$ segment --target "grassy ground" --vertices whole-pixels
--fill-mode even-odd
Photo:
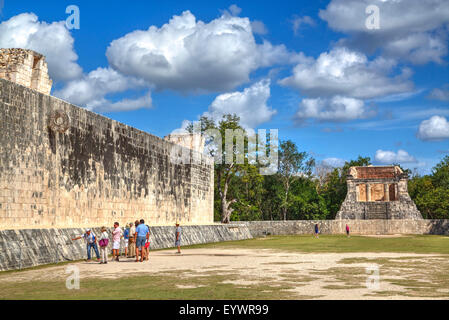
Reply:
[[[353,258],[341,260],[337,266],[312,273],[312,278],[298,274],[284,274],[285,280],[275,282],[268,280],[262,283],[245,285],[245,286],[225,282],[242,280],[237,271],[231,270],[226,274],[203,270],[187,270],[151,275],[129,275],[115,280],[95,278],[84,280],[80,290],[66,290],[65,281],[58,280],[50,281],[19,281],[15,282],[1,281],[1,277],[17,273],[13,271],[0,274],[0,281],[2,288],[0,292],[0,299],[193,299],[198,300],[211,299],[215,300],[226,299],[291,299],[291,290],[308,283],[321,275],[333,275],[335,280],[323,288],[337,290],[363,287],[366,271],[357,264],[364,263],[374,263],[380,266],[385,280],[402,289],[391,292],[379,292],[372,295],[378,297],[396,295],[415,297],[449,298],[449,277],[446,272],[449,268],[448,258],[449,250],[449,238],[441,236],[416,236],[392,238],[377,238],[354,236],[350,238],[343,236],[322,236],[318,239],[308,236],[275,236],[266,238],[224,243],[192,246],[188,248],[218,248],[270,249],[278,251],[303,253],[388,252],[438,254],[435,258],[384,258],[379,259]],[[184,276],[195,272],[199,275],[193,278]],[[312,296],[303,295],[295,298],[312,298]],[[46,267],[37,267],[45,273]],[[400,280],[394,275],[404,276]],[[289,267],[286,262],[283,267]]]
[[[100,300],[104,299],[111,300],[173,300],[189,300],[260,299],[264,300],[275,299],[288,299],[287,291],[283,293],[282,289],[288,289],[292,286],[253,285],[242,287],[231,284],[221,283],[226,280],[238,279],[238,275],[232,274],[225,276],[212,275],[199,277],[192,279],[182,279],[178,276],[165,274],[150,276],[132,276],[113,280],[107,279],[92,279],[84,280],[79,290],[67,290],[64,281],[39,281],[2,284],[2,289],[0,293],[0,299],[28,300],[53,299],[62,300],[93,299]],[[187,287],[181,290],[178,285]]]
[[[408,236],[392,238],[378,238],[358,236],[352,236],[348,238],[345,236],[322,236],[318,239],[311,236],[275,236],[264,238],[214,244],[192,246],[192,248],[235,248],[258,249],[270,249],[288,251],[294,251],[306,253],[334,253],[357,252],[386,252],[409,253],[423,253],[428,254],[432,253],[449,254],[449,237],[441,236],[426,235],[424,236]]]

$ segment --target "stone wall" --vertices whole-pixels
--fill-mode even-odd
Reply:
[[[85,240],[72,241],[71,239],[82,235],[86,229],[44,229],[22,230],[8,230],[0,231],[0,271],[19,269],[41,265],[69,261],[74,261],[88,258],[87,257]],[[182,246],[197,244],[249,239],[252,237],[247,227],[243,225],[205,225],[201,226],[182,226]],[[157,249],[172,248],[175,244],[175,227],[166,227],[150,227],[150,246],[151,250]],[[99,237],[100,233],[99,228],[93,228],[94,233]],[[93,250],[92,252],[93,258],[96,258]],[[109,245],[111,250],[112,241]]]
[[[64,228],[112,225],[116,220],[122,224],[143,218],[151,225],[173,225],[177,220],[184,224],[213,224],[213,159],[191,150],[187,150],[190,162],[185,164],[174,161],[180,148],[172,143],[55,98],[0,78],[0,229]]]
[[[312,235],[314,231],[314,227],[318,222],[321,234],[345,234],[346,223],[350,227],[351,233],[365,235],[413,234],[424,234],[445,235],[449,235],[449,220],[321,220],[319,221],[263,221],[241,222],[235,222],[238,224],[247,226],[253,237],[259,237],[269,235]]]
[[[10,49],[2,49],[0,51],[0,78],[8,80],[19,84],[45,94],[50,94],[52,85],[52,81],[48,75],[48,68],[44,56],[31,50],[14,48]]]

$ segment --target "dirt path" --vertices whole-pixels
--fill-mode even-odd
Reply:
[[[402,287],[393,285],[386,281],[382,281],[382,270],[380,270],[380,288],[376,290],[366,289],[366,280],[369,275],[366,271],[366,267],[373,265],[368,263],[341,263],[342,259],[353,258],[378,258],[399,259],[403,258],[416,259],[420,261],[435,258],[442,255],[403,254],[393,253],[295,253],[269,250],[227,249],[189,249],[183,251],[183,255],[178,255],[173,251],[162,251],[152,252],[150,256],[150,262],[137,263],[132,259],[123,259],[119,262],[110,262],[106,265],[83,262],[71,264],[79,267],[81,279],[95,277],[108,278],[112,279],[129,275],[148,274],[162,274],[166,271],[180,275],[184,278],[192,278],[193,285],[187,287],[194,287],[194,277],[206,274],[237,274],[239,279],[226,281],[237,286],[244,286],[267,283],[274,284],[295,284],[294,289],[289,289],[292,293],[292,298],[298,297],[311,296],[316,299],[404,299],[411,298],[397,295],[365,296],[379,292],[389,292],[400,291]],[[65,279],[67,265],[59,266],[0,275],[0,282],[7,281],[21,281]],[[389,274],[388,278],[401,278],[401,274]]]

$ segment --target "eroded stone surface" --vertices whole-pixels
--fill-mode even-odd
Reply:
[[[26,87],[48,95],[51,93],[52,81],[48,75],[48,68],[44,56],[31,50],[21,49],[16,48],[6,49],[2,48],[0,51],[0,78],[5,79]]]
[[[176,220],[184,224],[213,224],[213,159],[188,149],[189,163],[174,161],[180,146],[58,99],[18,85],[0,78],[0,229],[62,228],[112,225],[116,220],[122,224],[143,218],[151,225],[174,225]],[[69,121],[68,128],[56,122],[56,129],[49,124],[54,112],[64,113]]]
[[[361,219],[365,220],[374,219],[422,219],[422,215],[409,195],[408,190],[408,176],[397,166],[380,167],[370,166],[368,167],[354,167],[350,168],[347,178],[347,184],[348,190],[346,198],[337,215],[336,219]]]

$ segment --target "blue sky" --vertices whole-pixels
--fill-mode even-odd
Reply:
[[[355,0],[309,1],[128,1],[4,1],[0,16],[0,47],[26,47],[45,54],[54,83],[52,94],[122,122],[162,137],[181,127],[185,120],[194,121],[204,113],[217,119],[224,113],[232,111],[239,114],[248,128],[279,129],[280,139],[292,139],[301,149],[312,153],[317,160],[334,165],[361,155],[371,157],[375,164],[398,163],[425,174],[449,152],[449,71],[448,63],[449,5],[447,1],[414,0],[402,1]],[[80,29],[67,30],[64,22],[68,16],[65,8],[74,4],[80,9]],[[380,27],[373,30],[366,28],[366,7],[371,3],[379,8]]]

